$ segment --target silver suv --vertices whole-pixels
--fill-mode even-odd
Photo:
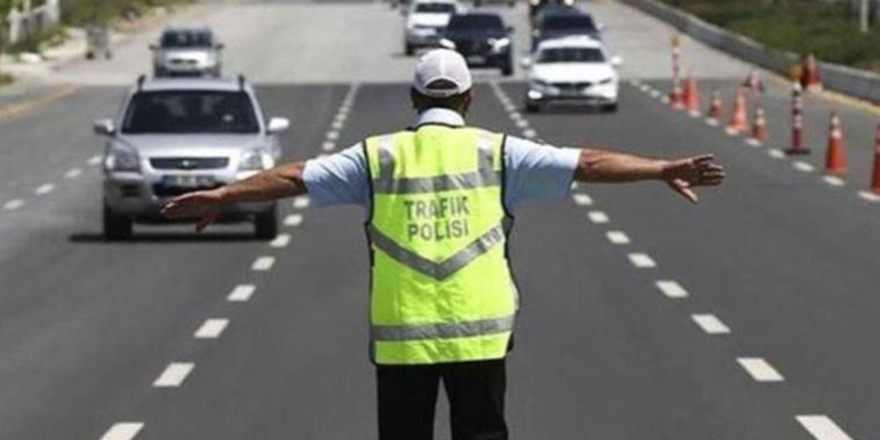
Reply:
[[[215,188],[242,179],[274,166],[280,155],[278,134],[290,126],[286,118],[273,118],[266,122],[254,91],[244,79],[147,79],[141,76],[136,87],[128,95],[117,119],[104,119],[94,122],[94,132],[108,138],[104,155],[103,227],[105,236],[112,240],[131,238],[134,222],[164,222],[159,209],[172,197],[196,190]],[[241,203],[224,207],[220,220],[233,221],[253,221],[257,238],[272,239],[278,234],[276,203]]]
[[[217,42],[212,31],[206,28],[168,28],[163,32],[158,45],[150,45],[153,55],[154,76],[158,77],[167,76],[207,76],[220,77],[222,68],[222,53],[225,45]]]

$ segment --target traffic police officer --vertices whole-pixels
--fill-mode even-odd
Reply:
[[[509,438],[504,418],[505,358],[510,349],[518,300],[505,246],[515,206],[524,199],[559,197],[567,193],[572,181],[596,182],[662,181],[693,202],[698,201],[692,187],[720,184],[726,174],[708,155],[671,161],[650,159],[595,149],[556,148],[463,125],[472,100],[472,79],[464,59],[456,52],[440,49],[427,53],[417,65],[410,96],[420,118],[412,129],[370,138],[338,154],[302,163],[288,163],[217,190],[190,193],[172,200],[163,211],[170,218],[199,217],[198,231],[217,219],[217,206],[226,203],[270,200],[308,193],[317,205],[356,203],[367,208],[367,230],[372,262],[370,328],[371,357],[377,368],[379,440],[430,440],[433,436],[435,404],[441,381],[450,403],[453,440],[500,440]]]

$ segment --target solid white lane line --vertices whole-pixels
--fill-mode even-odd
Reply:
[[[730,329],[718,318],[712,314],[693,314],[691,317],[695,323],[701,327],[706,334],[726,334],[730,333]]]
[[[794,168],[800,171],[805,172],[811,172],[815,170],[814,166],[806,162],[801,161],[797,161],[792,164]]]
[[[145,423],[139,422],[119,422],[110,427],[100,439],[101,440],[133,440],[143,428]]]
[[[836,176],[826,175],[827,176],[823,176],[823,180],[828,184],[832,186],[839,187],[843,186],[845,185],[845,181],[841,178]]]
[[[575,203],[580,206],[592,206],[593,202],[592,198],[588,195],[584,194],[573,194],[572,197]],[[573,185],[577,185],[574,182]]]
[[[16,210],[20,208],[25,204],[24,200],[20,199],[14,199],[7,202],[3,205],[3,210],[7,211],[11,211]]]
[[[591,222],[598,224],[603,224],[609,222],[609,218],[605,212],[601,211],[589,211],[588,216]]]
[[[96,166],[100,164],[102,159],[102,155],[96,155],[94,156],[93,156],[87,160],[88,165],[92,166]]]
[[[153,382],[153,387],[160,388],[175,388],[181,386],[187,377],[195,367],[195,363],[170,363],[160,376]]]
[[[48,194],[53,191],[54,191],[56,185],[49,183],[40,186],[34,190],[34,193],[38,195],[44,195]]]
[[[195,339],[215,339],[219,337],[227,327],[229,323],[229,319],[207,319],[202,325],[194,334]]]
[[[749,374],[755,381],[762,382],[779,382],[784,381],[783,376],[768,362],[764,358],[750,357],[741,357],[736,360]]]
[[[610,231],[605,235],[611,243],[619,245],[625,245],[631,243],[630,239],[624,232],[620,231]]]
[[[270,241],[270,246],[276,248],[283,248],[288,246],[291,240],[291,234],[279,234],[271,243]]]
[[[71,169],[65,173],[65,177],[71,179],[76,178],[82,174],[82,173],[81,169],[77,168],[72,168],[74,169]]]
[[[858,194],[860,198],[870,202],[880,202],[880,195],[870,191],[860,191]]]
[[[778,159],[784,159],[786,156],[784,151],[779,149],[770,149],[769,148],[768,153],[771,157]]]
[[[331,151],[335,149],[337,145],[333,142],[329,141],[323,143],[322,148],[323,151]]]
[[[661,290],[663,294],[669,298],[685,298],[689,296],[689,294],[678,282],[671,280],[660,280],[654,284]]]
[[[303,221],[303,216],[300,214],[290,214],[285,218],[284,222],[285,226],[295,227],[300,225]]]
[[[634,266],[638,268],[652,268],[656,267],[656,262],[648,255],[644,253],[632,253],[628,255],[629,259]]]
[[[299,196],[294,199],[293,203],[293,207],[297,209],[303,209],[309,207],[310,203],[310,201],[309,197],[305,196]]]
[[[795,418],[816,440],[853,440],[850,436],[843,431],[832,419],[825,415],[800,415]]]
[[[253,271],[268,271],[273,267],[275,262],[275,258],[271,256],[261,256],[256,259],[253,263],[251,267]]]
[[[249,301],[256,289],[256,285],[245,284],[237,285],[227,297],[227,301],[232,302],[245,302]]]

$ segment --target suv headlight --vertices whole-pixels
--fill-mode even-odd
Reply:
[[[239,171],[258,171],[267,169],[272,167],[273,161],[269,155],[264,153],[261,149],[252,149],[244,152],[240,158],[239,167]]]
[[[136,151],[127,148],[113,147],[105,159],[105,166],[108,171],[115,172],[129,172],[140,173],[141,169],[140,164],[140,157]]]

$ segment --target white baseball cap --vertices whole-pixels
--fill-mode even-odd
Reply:
[[[459,53],[448,49],[436,49],[428,52],[421,58],[415,70],[413,86],[420,94],[434,98],[446,98],[469,91],[472,86],[472,80],[470,72],[465,60]]]

